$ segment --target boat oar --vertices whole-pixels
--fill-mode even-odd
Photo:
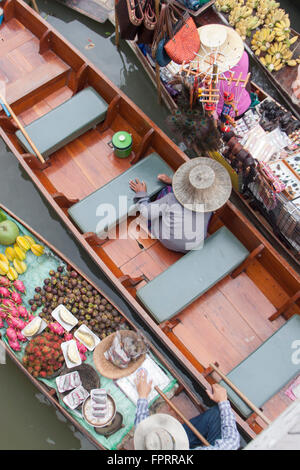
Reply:
[[[2,94],[0,94],[0,103],[7,116],[11,116],[14,120],[22,133],[36,154],[39,159],[42,163],[46,163],[43,157],[35,145],[32,141],[28,134],[8,103],[6,101]]]
[[[202,435],[191,423],[177,408],[166,396],[159,388],[158,386],[153,387],[166,402],[178,415],[191,430],[205,446],[210,446],[210,444]]]
[[[218,367],[211,363],[210,366],[214,371],[218,373],[218,374],[230,387],[257,415],[267,424],[271,424],[271,421],[262,413],[260,409],[253,404],[233,383],[227,378],[225,374],[222,373]]]

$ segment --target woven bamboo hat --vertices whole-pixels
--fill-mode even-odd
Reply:
[[[212,212],[223,206],[230,197],[232,186],[229,174],[223,166],[212,158],[199,157],[191,160],[185,163],[179,167],[173,177],[172,184],[174,194],[178,202],[190,210],[197,212]]]
[[[111,346],[116,335],[116,333],[112,333],[112,334],[108,336],[99,343],[94,350],[93,355],[93,360],[96,368],[101,375],[108,378],[113,380],[128,376],[141,366],[145,359],[147,354],[142,354],[138,359],[132,360],[126,368],[120,368],[116,366],[109,361],[105,358],[104,354]],[[135,337],[138,335],[134,331],[126,330],[120,330],[121,336],[128,335]]]
[[[179,421],[172,416],[167,414],[157,413],[141,421],[136,428],[134,436],[134,446],[135,450],[151,450],[155,451],[164,450],[189,450],[189,442],[188,437],[184,428]]]
[[[198,28],[198,32],[201,44],[199,52],[193,61],[199,70],[205,72],[212,71],[212,63],[215,62],[218,66],[218,72],[221,73],[227,71],[236,65],[242,57],[244,50],[243,40],[233,28],[218,24],[210,24]]]

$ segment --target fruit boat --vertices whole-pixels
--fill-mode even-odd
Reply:
[[[102,202],[113,204],[116,209],[120,193],[132,198],[128,185],[129,178],[138,177],[145,179],[154,196],[161,188],[155,177],[164,171],[170,174],[189,159],[154,123],[78,51],[21,0],[11,0],[4,3],[4,22],[0,29],[5,45],[2,56],[7,78],[6,99],[17,118],[30,134],[30,145],[13,121],[1,113],[0,134],[32,180],[85,250],[116,287],[119,292],[168,350],[174,359],[178,360],[203,390],[209,381],[219,379],[210,375],[216,361],[227,377],[235,376],[236,368],[247,367],[253,359],[251,374],[247,373],[244,378],[252,378],[250,383],[239,384],[245,396],[250,393],[256,412],[263,406],[268,422],[277,416],[288,404],[284,390],[286,386],[299,371],[299,367],[277,367],[277,361],[267,365],[264,361],[282,349],[289,355],[293,335],[298,333],[300,278],[265,239],[230,202],[215,214],[209,229],[208,247],[211,254],[204,263],[198,263],[200,272],[192,273],[189,266],[189,258],[167,250],[158,242],[134,230],[125,238],[122,231],[134,227],[136,216],[126,207],[119,207],[109,222],[102,223],[97,207]],[[239,425],[246,430],[259,432],[263,426],[262,421],[253,419],[252,408],[244,408],[230,389],[229,396],[236,409]],[[133,147],[131,158],[117,158],[110,144],[114,134],[122,129],[132,135]],[[22,78],[13,73],[15,67],[8,52],[13,50],[19,58],[19,64],[31,64],[30,71],[25,66]],[[173,281],[179,289],[183,289],[184,303],[179,294],[172,305],[162,294],[174,295]],[[204,291],[201,282],[206,276],[201,271],[206,265],[211,267],[213,275]],[[115,224],[117,237],[107,238],[100,233]],[[220,260],[215,256],[216,246],[222,250],[226,263],[221,267]],[[151,291],[150,300],[159,300],[157,305],[150,305],[144,293]],[[33,141],[38,147],[42,160],[38,159],[31,145]],[[207,256],[206,242],[196,256]],[[200,283],[193,283],[187,274],[192,274],[198,278]],[[263,391],[265,396],[254,396],[257,391]],[[280,340],[280,348],[274,349],[274,343]],[[266,353],[269,348],[273,349],[271,356]],[[271,374],[271,378],[264,373],[267,369]],[[193,285],[197,293],[189,291]],[[168,318],[163,317],[168,310]]]
[[[79,409],[74,411],[69,408],[62,400],[55,381],[56,374],[51,370],[52,375],[46,374],[46,369],[36,371],[34,364],[38,364],[39,350],[46,361],[49,348],[60,351],[60,345],[65,339],[60,328],[57,328],[54,334],[47,328],[43,333],[33,336],[38,331],[28,331],[28,341],[23,337],[21,349],[15,347],[10,340],[7,325],[0,326],[0,343],[5,349],[7,354],[40,392],[81,432],[99,449],[133,449],[132,431],[135,412],[135,406],[129,398],[116,386],[112,380],[104,377],[97,372],[92,359],[93,353],[85,350],[85,357],[82,364],[78,370],[86,364],[89,369],[93,368],[94,372],[103,387],[109,390],[115,401],[117,410],[123,416],[123,428],[117,427],[114,433],[106,436],[97,434],[92,426],[88,424],[83,420]],[[21,284],[17,285],[22,293],[23,310],[29,312],[37,319],[41,317],[46,318],[41,304],[35,308],[37,300],[34,304],[30,301],[35,297],[40,298],[39,292],[49,284],[43,284],[43,279],[59,280],[59,276],[70,274],[70,279],[82,280],[84,286],[90,286],[92,292],[102,300],[102,305],[114,307],[110,311],[114,312],[120,320],[119,325],[126,325],[130,330],[137,331],[134,325],[88,278],[61,253],[57,250],[25,223],[7,209],[0,205],[1,210],[9,219],[17,224],[21,234],[32,238],[44,247],[44,253],[36,263],[35,257],[32,253],[27,256],[28,267],[26,274],[20,275],[18,280]],[[206,408],[200,395],[189,388],[180,377],[172,365],[168,365],[162,354],[152,345],[149,355],[168,377],[169,381],[166,389],[171,395],[171,403],[182,411],[188,419],[204,411]],[[155,399],[151,404],[153,412],[162,412],[177,416],[171,408],[165,403]],[[3,302],[4,287],[1,287],[0,296],[0,302]],[[30,354],[35,356],[33,367],[29,362]],[[71,368],[63,371],[67,373],[76,370]],[[34,288],[40,279],[41,287]],[[4,251],[4,246],[0,244],[0,252]],[[32,318],[28,326],[33,325]],[[249,433],[244,436],[249,440]],[[83,333],[81,339],[86,340]],[[25,286],[26,290],[22,289],[21,285]],[[0,277],[1,283],[4,278]],[[69,334],[63,329],[65,334]],[[60,365],[59,374],[62,366]]]

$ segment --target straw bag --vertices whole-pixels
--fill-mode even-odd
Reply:
[[[143,10],[145,2],[145,0],[119,0],[116,4],[116,16],[117,14],[120,30],[120,35],[122,39],[134,40],[137,33],[139,27],[142,23],[144,18],[144,14]]]
[[[144,15],[143,21],[138,30],[138,37],[137,42],[144,44],[152,44],[154,36],[154,31],[157,23],[157,19],[155,11],[154,0],[146,0],[143,11]]]
[[[188,63],[194,59],[196,55],[200,48],[200,38],[194,21],[186,11],[179,20],[173,29],[172,34],[168,42],[164,46],[164,48],[169,57],[177,64]]]

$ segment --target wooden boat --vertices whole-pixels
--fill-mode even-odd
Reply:
[[[68,210],[74,209],[77,203],[111,183],[119,182],[119,178],[129,178],[125,172],[142,168],[155,152],[161,165],[167,165],[174,171],[189,158],[138,108],[78,51],[21,0],[9,0],[4,5],[5,18],[0,30],[1,37],[5,39],[1,55],[1,64],[7,80],[6,99],[20,123],[26,126],[37,121],[41,126],[43,116],[48,118],[50,110],[62,110],[75,97],[92,87],[94,100],[102,98],[108,107],[104,121],[54,151],[44,164],[23,148],[17,137],[15,124],[1,112],[0,134],[34,183],[46,199],[57,212],[68,229],[152,331],[203,389],[209,381],[218,380],[218,376],[211,377],[210,363],[218,362],[221,370],[227,374],[266,344],[267,340],[280,333],[285,325],[290,325],[288,318],[298,320],[300,278],[238,210],[229,202],[216,214],[209,228],[210,235],[221,229],[245,252],[250,253],[232,275],[227,275],[204,294],[169,320],[158,324],[138,298],[139,289],[155,280],[159,274],[176,265],[183,255],[166,250],[157,240],[144,238],[142,232],[125,239],[121,236],[124,225],[120,224],[118,229],[120,236],[113,239],[101,239],[94,233],[80,231],[70,217]],[[116,157],[110,145],[113,135],[120,130],[130,133],[133,139],[133,159]],[[285,382],[265,401],[264,410],[272,420],[288,404],[284,390]],[[260,431],[264,423],[237,413],[238,424],[249,434]],[[52,130],[56,135],[69,121],[69,114]],[[10,58],[16,56],[24,74],[15,73],[16,62]],[[36,138],[52,135],[50,127],[46,133],[39,128]],[[131,215],[128,224],[136,218]]]
[[[295,67],[284,66],[280,71],[270,72],[261,62],[257,56],[256,56],[251,48],[251,40],[254,33],[244,41],[245,48],[257,65],[266,75],[270,82],[281,96],[287,106],[299,120],[300,118],[300,106],[293,97],[291,84],[296,80],[298,67],[294,66]],[[214,7],[204,13],[200,20],[201,24],[214,23],[222,23],[228,24],[228,14],[227,16],[221,13]],[[294,51],[293,56],[294,58],[298,58],[300,51],[300,35],[298,32],[291,28],[291,37],[298,36],[297,40],[291,49]]]
[[[297,74],[297,67],[290,67],[286,66],[276,72],[271,72],[261,63],[259,59],[254,53],[251,48],[251,38],[245,41],[245,47],[248,53],[253,59],[258,66],[268,78],[270,82],[280,95],[288,107],[299,120],[300,118],[300,106],[292,97],[292,93],[291,84],[295,81]],[[103,9],[98,3],[91,0],[57,0],[62,4],[98,22],[103,22]],[[189,10],[195,21],[198,26],[213,23],[228,24],[228,16],[218,11],[212,0],[195,12]],[[293,47],[294,57],[297,58],[300,52],[300,34],[291,27],[291,37],[298,36],[298,39]],[[113,12],[110,12],[109,19],[113,21]],[[169,99],[166,95],[166,103],[169,104]],[[104,8],[106,3],[103,2]],[[108,18],[108,14],[104,16]],[[134,43],[132,43],[134,49]]]
[[[82,425],[71,410],[59,400],[59,394],[55,385],[55,379],[51,379],[51,385],[40,380],[29,373],[22,363],[22,353],[16,353],[9,347],[5,333],[5,327],[0,330],[0,344],[4,347],[7,354],[40,392],[44,394],[51,403],[84,435],[100,450],[109,449],[111,444],[105,437],[97,439],[94,433],[89,432],[94,428],[87,424],[86,426]],[[135,326],[115,304],[100,291],[95,284],[91,281],[66,257],[24,222],[5,207],[0,204],[0,210],[4,212],[10,219],[18,223],[21,231],[19,235],[28,235],[34,238],[37,243],[41,243],[46,249],[43,258],[48,258],[34,268],[36,280],[36,270],[41,271],[47,275],[45,268],[49,258],[53,270],[53,258],[57,262],[57,266],[66,266],[75,271],[117,310],[132,331],[138,331]],[[172,365],[167,362],[164,357],[155,347],[151,346],[151,351],[152,357],[159,364],[170,374],[171,381],[175,387],[170,387],[171,393],[171,406],[173,405],[180,410],[188,419],[204,411],[206,408],[200,396],[191,390],[180,377]],[[129,420],[127,415],[123,422],[127,430],[121,440],[120,449],[133,450],[133,440],[130,431],[132,418]],[[166,402],[158,403],[151,408],[157,412],[163,412],[178,417]],[[124,410],[126,406],[133,406],[125,394],[122,403],[116,401],[116,406],[119,411]],[[109,383],[108,388],[113,395],[113,380],[107,379]],[[26,298],[22,304],[29,309],[28,298]],[[30,274],[26,278],[28,289],[29,285]],[[121,397],[120,390],[115,397]],[[30,262],[28,262],[28,271],[30,271]],[[23,280],[22,275],[18,279]]]

